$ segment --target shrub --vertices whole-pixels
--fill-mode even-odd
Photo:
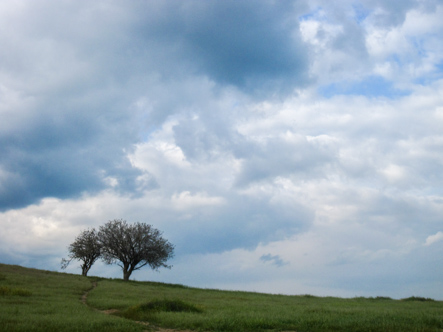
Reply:
[[[154,300],[150,302],[138,306],[141,311],[155,311],[176,312],[201,312],[203,311],[194,305],[189,304],[181,300]]]
[[[310,294],[303,294],[305,295],[300,295],[301,297],[308,298],[312,298],[313,299],[318,297]]]
[[[431,301],[435,301],[435,300],[431,298],[427,298],[421,297],[411,296],[413,297],[410,297],[402,299],[402,301],[418,301],[422,302]]]
[[[142,304],[133,306],[129,308],[125,311],[120,313],[119,315],[129,319],[138,320],[146,320],[155,321],[154,314],[161,312],[170,312],[177,313],[181,312],[190,313],[199,313],[204,312],[199,308],[192,304],[187,303],[181,300],[154,300],[147,303]]]

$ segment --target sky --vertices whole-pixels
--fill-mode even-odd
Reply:
[[[429,297],[443,301],[443,1],[439,0],[286,0],[278,1],[118,0],[3,0],[0,9],[0,262],[60,272],[60,260],[68,255],[67,247],[83,229],[97,228],[113,218],[152,224],[176,247],[171,269],[134,271],[132,280],[152,280],[198,287],[283,294],[352,297],[358,296]],[[121,268],[97,262],[88,274],[121,278]],[[78,263],[71,263],[66,272],[81,273]]]

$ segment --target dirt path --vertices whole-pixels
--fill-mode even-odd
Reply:
[[[94,310],[104,314],[112,314],[118,312],[118,310],[116,309],[100,310],[92,307],[87,304],[87,298],[90,292],[96,288],[98,284],[96,283],[98,282],[93,282],[91,288],[86,291],[85,292],[82,296],[81,300],[83,304]],[[166,329],[155,327],[151,325],[147,322],[138,321],[134,321],[137,323],[146,326],[150,326],[156,330],[158,332],[194,332],[190,330],[180,330]],[[149,332],[153,330],[151,330],[146,330],[146,332]]]
[[[89,293],[90,292],[97,287],[97,282],[93,282],[92,285],[92,287],[85,292],[82,296],[82,300],[81,298],[83,304],[88,306],[86,302],[87,301],[87,297]]]

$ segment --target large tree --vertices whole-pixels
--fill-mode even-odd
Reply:
[[[101,257],[101,245],[98,240],[98,234],[94,228],[90,230],[84,230],[78,235],[73,243],[69,245],[68,250],[69,252],[68,259],[63,258],[61,264],[61,269],[66,269],[70,262],[75,259],[81,261],[82,275],[86,277],[89,270],[97,259]]]
[[[144,223],[138,223],[128,224],[125,220],[119,219],[115,219],[100,227],[98,235],[100,243],[102,247],[102,258],[107,264],[111,264],[115,263],[121,267],[123,271],[123,280],[128,281],[133,271],[138,270],[147,265],[156,270],[160,267],[170,268],[166,263],[167,260],[173,257],[174,246],[162,237],[162,233],[148,224]]]

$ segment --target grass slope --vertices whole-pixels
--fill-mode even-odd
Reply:
[[[91,288],[93,279],[80,276],[38,270],[9,265],[0,264],[0,331],[44,331],[48,332],[55,331],[144,331],[141,326],[129,320],[124,320],[117,317],[102,314],[83,304],[81,300],[83,294]]]
[[[233,292],[192,288],[176,285],[148,282],[123,281],[71,275],[0,264],[0,330],[5,331],[145,331],[149,328],[132,321],[148,321],[152,325],[180,330],[211,331],[376,331],[443,331],[443,302],[415,297],[402,300],[393,300],[385,297],[344,299],[328,297],[271,295],[245,292]],[[83,294],[92,287],[93,282],[97,282],[97,287],[88,293],[86,306],[81,300]],[[96,310],[113,310],[113,315],[106,315]]]

